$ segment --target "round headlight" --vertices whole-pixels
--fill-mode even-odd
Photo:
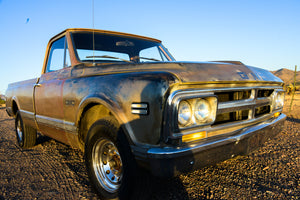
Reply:
[[[211,107],[208,101],[204,99],[201,99],[197,100],[197,101],[195,105],[195,109],[194,111],[196,119],[201,122],[206,122],[209,118],[211,111]]]
[[[178,122],[182,125],[184,126],[188,124],[192,116],[192,110],[190,104],[186,101],[181,101],[179,105],[178,114]]]
[[[281,108],[283,107],[284,103],[284,93],[283,92],[279,92],[279,94],[278,92],[275,100],[276,109]]]

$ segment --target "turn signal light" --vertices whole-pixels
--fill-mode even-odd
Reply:
[[[201,131],[203,132],[199,132],[191,134],[183,135],[182,138],[182,142],[189,142],[201,139],[206,138],[206,131]]]
[[[275,114],[274,112],[274,117],[278,117],[280,114],[280,112],[276,112]]]

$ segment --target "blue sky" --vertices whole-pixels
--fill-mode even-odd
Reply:
[[[94,0],[95,20],[94,25],[95,29],[101,29],[132,33],[160,39],[178,61],[239,60],[246,64],[272,70],[283,68],[294,69],[295,64],[300,68],[300,0],[187,0],[183,1],[169,0],[153,0],[149,1],[133,0]],[[49,39],[56,34],[67,28],[92,28],[92,0],[41,0],[0,0],[0,93],[4,93],[8,84],[15,81],[38,77],[41,71],[46,48]]]

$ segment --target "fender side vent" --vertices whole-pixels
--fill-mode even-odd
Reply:
[[[148,103],[132,103],[131,108],[131,110],[132,114],[147,115],[149,114],[148,105]]]

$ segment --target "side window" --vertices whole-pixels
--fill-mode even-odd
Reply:
[[[167,59],[161,52],[157,46],[153,46],[155,47],[149,47],[151,48],[143,49],[144,50],[140,51],[139,56],[141,57],[140,62],[153,62],[152,58],[153,59],[157,61],[168,61]]]
[[[47,63],[47,67],[46,72],[50,72],[58,70],[71,65],[69,53],[67,46],[67,41],[66,43],[65,37],[63,37],[52,43],[48,59]]]

